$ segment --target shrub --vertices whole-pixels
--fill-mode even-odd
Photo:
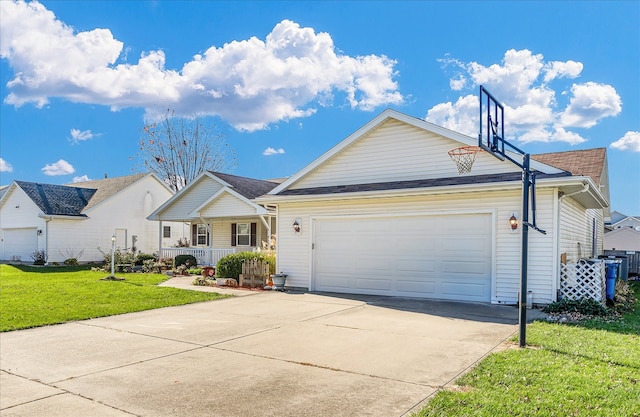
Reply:
[[[200,275],[202,273],[202,269],[200,268],[190,268],[189,270],[188,268],[188,273],[192,275]]]
[[[192,255],[186,254],[184,255],[177,255],[175,258],[175,267],[180,267],[178,266],[186,265],[187,267],[192,266],[196,266],[197,264],[197,259]]]
[[[46,254],[44,250],[37,250],[32,253],[31,256],[34,261],[33,265],[45,265],[47,258]]]
[[[570,300],[564,299],[560,301],[551,303],[542,310],[547,313],[553,313],[576,312],[584,315],[597,316],[605,316],[609,314],[609,312],[607,308],[598,302],[594,300],[586,298],[582,298],[575,300]]]
[[[139,253],[136,257],[135,260],[135,265],[144,265],[145,261],[149,260],[153,260],[154,262],[157,260],[157,256],[152,254]]]
[[[69,266],[77,266],[78,264],[78,259],[73,257],[71,258],[69,258],[64,261],[64,265]]]
[[[114,264],[118,265],[119,264],[133,264],[135,256],[134,254],[127,251],[122,251],[119,249],[115,249],[114,254]],[[110,251],[106,253],[103,252],[104,256],[104,265],[110,267],[111,261],[111,253]]]
[[[276,260],[274,255],[268,255],[258,252],[242,252],[233,254],[224,257],[219,260],[216,266],[216,278],[233,278],[237,280],[242,272],[242,260],[250,260],[256,258],[259,260],[268,261],[269,263],[269,274],[275,274]]]

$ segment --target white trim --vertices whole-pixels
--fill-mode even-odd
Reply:
[[[326,194],[267,196],[256,199],[262,204],[275,204],[285,202],[325,201],[336,200],[351,200],[376,197],[410,196],[423,195],[456,194],[460,193],[484,191],[502,191],[522,188],[522,181],[502,181],[504,182],[479,183],[460,185],[452,185],[423,188],[407,188],[384,190],[365,191],[342,193]],[[602,208],[608,204],[601,194],[591,178],[579,176],[581,177],[567,177],[538,179],[536,183],[537,190],[548,188],[558,188],[564,186],[589,186],[589,194]]]
[[[561,269],[559,253],[560,243],[560,210],[561,210],[559,194],[559,191],[556,187],[553,191],[553,219],[555,219],[554,226],[554,238],[552,244],[552,269],[554,273],[552,277],[552,282],[550,300],[553,302],[557,301],[557,291],[560,287],[559,286]]]

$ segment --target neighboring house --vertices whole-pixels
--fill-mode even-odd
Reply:
[[[0,255],[3,260],[12,261],[32,262],[31,255],[38,250],[44,250],[49,262],[62,262],[66,259],[75,257],[81,262],[102,261],[105,253],[109,253],[112,245],[111,238],[115,235],[117,248],[152,253],[157,249],[159,240],[157,225],[145,218],[174,194],[155,174],[138,174],[128,176],[64,185],[57,185],[18,181],[11,182],[0,198]],[[188,231],[181,223],[171,223],[162,240],[164,244],[168,245],[187,235]]]
[[[215,172],[205,171],[153,212],[147,219],[159,222],[158,226],[161,230],[166,222],[186,222],[191,230],[190,247],[172,248],[163,245],[158,249],[162,257],[173,257],[178,254],[193,254],[201,265],[215,265],[222,256],[236,252],[263,249],[271,249],[273,245],[272,238],[275,233],[275,210],[254,202],[255,198],[268,192],[279,184],[276,182],[266,181]]]
[[[640,219],[636,216],[627,216],[617,212],[613,212],[611,218],[611,224],[604,236],[604,245],[605,255],[621,257],[627,257],[627,262],[628,271],[631,275],[638,276],[640,273]]]
[[[610,224],[607,224],[608,228],[611,230],[622,228],[632,228],[640,232],[640,217],[636,216],[628,216],[618,212],[614,211],[611,215],[611,219]]]
[[[485,152],[479,152],[471,173],[459,175],[447,152],[453,148],[476,145],[478,140],[392,110],[387,110],[255,202],[277,209],[277,270],[288,274],[287,285],[317,291],[430,298],[512,304],[517,302],[519,292],[522,226],[512,231],[510,217],[521,218],[522,202],[521,169],[509,162],[500,160]],[[597,149],[534,156],[530,166],[537,174],[536,216],[538,225],[546,234],[529,230],[528,290],[533,291],[533,303],[548,303],[557,299],[561,259],[571,262],[602,253],[603,221],[609,207],[606,149]]]

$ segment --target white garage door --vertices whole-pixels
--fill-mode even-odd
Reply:
[[[11,260],[32,261],[31,255],[38,249],[37,244],[37,235],[36,228],[18,228],[14,229],[3,229],[3,244],[4,252],[3,260]]]
[[[313,289],[319,291],[416,297],[489,302],[491,292],[492,242],[492,218],[490,214],[462,214],[393,218],[317,219],[314,225]]]

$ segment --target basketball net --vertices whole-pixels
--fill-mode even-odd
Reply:
[[[450,157],[456,165],[457,169],[459,175],[471,172],[472,166],[475,160],[477,155],[483,149],[477,146],[465,146],[463,147],[455,148],[448,151]]]

